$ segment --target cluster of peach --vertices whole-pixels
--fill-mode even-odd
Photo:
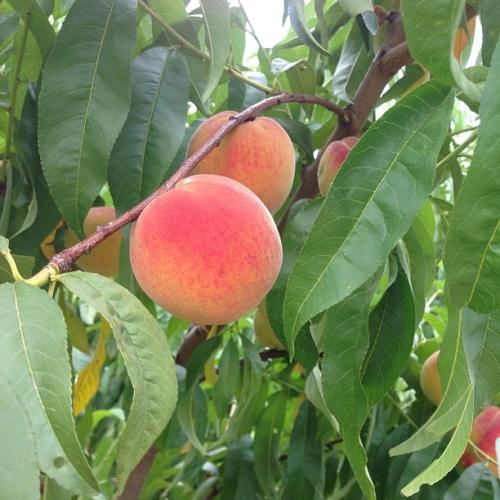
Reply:
[[[484,461],[486,457],[490,457],[494,460],[487,460],[487,464],[492,472],[496,477],[500,477],[500,473],[497,466],[493,461],[497,458],[496,447],[496,442],[500,437],[500,408],[490,405],[485,408],[474,420],[470,437],[470,441],[484,454],[481,456],[474,447],[469,446],[465,451],[461,459],[462,466],[467,467],[479,461]],[[441,402],[442,396],[442,387],[438,369],[439,350],[430,355],[426,360],[422,368],[420,376],[420,383],[423,393],[433,404],[437,405]]]
[[[282,263],[281,241],[272,216],[281,208],[291,192],[295,171],[295,153],[291,140],[278,122],[268,117],[260,117],[237,127],[195,167],[190,176],[177,184],[174,189],[157,197],[143,211],[131,231],[130,256],[133,272],[142,289],[157,303],[176,316],[201,324],[223,324],[236,320],[259,304],[274,284]],[[121,233],[115,233],[76,262],[81,269],[114,277],[118,272]],[[349,138],[330,144],[321,161],[318,176],[320,191],[325,193],[356,138]],[[201,148],[235,113],[223,111],[204,122],[193,135],[187,153],[188,157]],[[93,207],[84,221],[84,234],[89,237],[100,226],[116,218],[113,207]],[[281,346],[270,329],[265,310],[262,306],[255,322],[259,337],[266,329],[273,335],[261,338],[264,344],[274,347]],[[41,245],[48,259],[54,255],[54,232]],[[63,235],[66,248],[78,242],[76,235],[68,228]]]

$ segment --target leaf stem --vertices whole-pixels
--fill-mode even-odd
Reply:
[[[17,95],[20,79],[20,73],[25,52],[29,30],[29,25],[31,12],[27,12],[24,24],[19,53],[14,73],[14,77],[11,97],[9,109],[9,117],[7,126],[5,152],[4,153],[4,164],[7,172],[6,187],[6,191],[2,211],[0,218],[0,235],[7,236],[12,202],[13,180],[12,164],[9,159],[15,122],[15,116]]]
[[[0,253],[4,257],[8,264],[11,271],[11,273],[15,281],[23,281],[24,279],[20,273],[18,269],[17,265],[9,249],[2,251]]]
[[[159,23],[164,30],[174,38],[183,46],[199,57],[203,60],[210,61],[212,57],[197,47],[163,20],[161,16],[142,0],[139,0],[140,7]],[[240,72],[229,65],[225,65],[224,70],[233,77],[267,94],[276,94],[276,91],[272,88],[255,81],[248,78]]]
[[[497,467],[498,467],[498,462],[492,457],[486,453],[481,449],[470,439],[469,438],[468,443],[471,447],[476,455],[480,456],[478,457],[492,463],[493,464]]]
[[[470,144],[476,140],[477,136],[477,131],[475,131],[462,143],[458,146],[450,153],[445,157],[437,163],[436,170],[436,179],[439,179],[447,165],[447,164],[460,155],[460,153],[466,149]]]

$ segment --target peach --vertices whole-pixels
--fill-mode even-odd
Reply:
[[[273,349],[283,349],[283,346],[276,336],[269,321],[266,304],[264,299],[258,307],[255,315],[254,324],[254,329],[256,337],[263,346]]]
[[[334,141],[329,144],[320,160],[318,170],[318,182],[320,193],[325,196],[328,191],[330,186],[336,176],[344,161],[350,151],[358,141],[358,137],[350,136],[338,141]]]
[[[435,351],[432,355],[428,357],[423,366],[420,375],[420,383],[423,393],[430,401],[436,405],[438,405],[442,398],[442,388],[437,366],[439,351]]]
[[[224,138],[220,145],[208,154],[192,171],[192,175],[201,174],[212,174],[225,176],[239,181],[255,193],[273,214],[282,206],[290,193],[293,184],[295,165],[295,155],[292,142],[285,131],[277,121],[267,117],[259,117],[254,120],[242,124]],[[194,134],[188,147],[187,156],[191,156],[195,152],[236,113],[229,111],[224,111],[213,116],[202,124]]]
[[[470,439],[475,445],[487,455],[496,461],[496,440],[500,438],[500,409],[494,406],[488,406],[474,419]],[[462,457],[461,462],[466,468],[481,460],[484,460],[484,457],[479,456],[470,446]],[[495,476],[499,477],[498,469],[493,462],[488,461],[487,465]]]
[[[80,269],[84,271],[97,273],[106,276],[117,276],[119,269],[119,257],[122,234],[118,231],[97,245],[88,255],[84,255],[78,259],[76,263]],[[97,227],[105,224],[117,218],[113,207],[92,207],[88,213],[84,221],[84,233],[87,237],[95,233]],[[73,231],[69,228],[65,231],[64,242],[66,248],[79,242],[79,240]]]
[[[205,174],[185,178],[171,190],[154,199],[143,211],[133,228],[131,236],[130,255],[133,272],[142,289],[161,306],[179,318],[202,324],[224,324],[235,320],[250,310],[254,309],[271,288],[276,279],[282,263],[282,250],[280,238],[272,216],[256,195],[243,185],[227,177]]]

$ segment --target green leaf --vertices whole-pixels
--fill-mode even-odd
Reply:
[[[500,497],[500,488],[497,481],[483,463],[479,463],[473,465],[460,474],[458,479],[448,490],[442,500],[498,500]]]
[[[1,390],[4,398],[7,391],[14,395],[14,405],[19,407],[19,426],[8,430],[9,434],[22,432],[29,425],[30,444],[24,449],[20,464],[13,464],[7,469],[1,468],[0,482],[3,486],[10,483],[10,479],[5,475],[8,470],[15,471],[17,467],[29,473],[33,466],[32,459],[36,456],[39,468],[66,488],[79,494],[88,495],[95,493],[98,487],[82,452],[76,434],[71,409],[71,373],[67,351],[66,330],[61,311],[43,290],[21,283],[0,285],[0,309],[2,313],[2,347],[0,351],[0,378],[2,382]],[[11,417],[12,408],[2,404],[0,410],[2,424]],[[34,447],[36,451],[34,456],[28,452]],[[12,498],[12,493],[6,497]]]
[[[480,408],[490,403],[499,391],[500,369],[500,313],[494,313],[487,315],[478,314],[465,307],[462,316],[464,349],[468,364],[471,381],[474,387],[475,407]]]
[[[453,52],[453,44],[456,32],[463,17],[465,0],[402,0],[401,5],[406,35],[411,53],[415,60],[427,67],[435,78],[450,86],[457,84],[469,98],[478,102],[480,98],[480,88],[465,76],[459,63],[455,58]]]
[[[1,376],[0,381],[0,440],[2,444],[2,452],[0,456],[0,498],[17,498],[25,500],[37,500],[40,496],[39,469],[37,461],[36,449],[29,414],[18,397],[16,386],[11,386],[9,380]]]
[[[483,64],[490,67],[492,56],[500,36],[500,4],[495,0],[480,0],[479,7],[479,13],[481,22],[483,38],[482,53]]]
[[[324,395],[327,406],[338,421],[344,442],[345,452],[357,480],[365,496],[370,499],[375,499],[374,486],[366,468],[367,457],[359,436],[369,410],[368,399],[361,381],[361,370],[369,342],[368,319],[370,304],[381,274],[381,270],[348,297],[328,310],[325,317],[324,334],[324,355],[322,365],[322,382]]]
[[[134,389],[134,394],[126,425],[119,439],[117,459],[118,490],[122,490],[129,474],[144,455],[167,424],[175,408],[177,397],[177,382],[174,362],[165,336],[156,320],[146,309],[139,300],[122,287],[113,281],[97,274],[77,272],[61,275],[60,280],[69,290],[100,313],[108,322],[112,328],[117,346],[124,359],[127,370]]]
[[[29,28],[35,38],[43,58],[45,59],[48,55],[54,43],[56,37],[53,29],[45,13],[35,0],[9,0],[9,2],[12,6],[20,15],[27,24]]]
[[[244,353],[243,377],[236,410],[229,420],[227,429],[218,441],[219,444],[233,439],[242,437],[245,433],[249,432],[254,423],[267,392],[267,386],[263,382],[262,363],[258,351],[254,345],[244,337],[241,337]]]
[[[220,497],[221,500],[256,500],[260,497],[257,494],[257,481],[254,468],[254,459],[251,449],[252,441],[247,435],[238,442],[233,443],[229,446],[225,462],[223,475],[224,481],[223,488]]]
[[[83,221],[103,185],[106,180],[107,165],[112,147],[126,119],[130,101],[130,59],[135,44],[136,0],[77,0],[66,18],[44,70],[40,97],[39,138],[40,153],[45,176],[53,197],[63,217],[79,237],[83,237]]]
[[[354,17],[358,15],[361,15],[366,26],[369,31],[374,35],[377,31],[378,27],[378,23],[376,15],[374,14],[374,10],[373,5],[371,0],[340,0],[340,5],[348,12],[351,17]]]
[[[133,62],[133,83],[131,109],[124,126],[113,148],[108,173],[110,187],[117,210],[121,213],[142,201],[160,185],[182,141],[184,135],[190,84],[188,69],[184,58],[178,50],[161,47],[155,47],[144,52]]]
[[[498,284],[500,280],[500,179],[498,175],[498,158],[500,154],[500,146],[496,131],[500,125],[500,97],[497,84],[500,77],[500,44],[495,51],[491,68],[484,89],[480,107],[481,121],[478,132],[478,142],[470,168],[461,188],[450,220],[445,249],[445,268],[449,286],[451,303],[457,307],[465,305],[478,312],[486,313],[500,310],[500,288]]]
[[[198,432],[195,415],[201,413],[202,415],[207,413],[207,406],[206,397],[204,393],[197,384],[193,384],[182,397],[180,397],[176,412],[179,423],[183,431],[191,443],[202,455],[206,455],[207,450],[202,441],[204,441],[204,436],[198,436]]]
[[[280,475],[281,468],[279,462],[279,446],[281,433],[284,425],[287,396],[286,392],[281,391],[272,395],[268,401],[268,405],[257,422],[256,426],[254,447],[255,461],[255,471],[259,482],[264,491],[271,497],[276,493],[276,483]]]
[[[370,343],[364,363],[365,368],[362,377],[362,383],[370,406],[375,405],[395,383],[407,364],[412,348],[415,329],[415,311],[411,286],[402,265],[398,262],[398,273],[395,281],[388,289],[380,301],[371,313],[369,321]]]
[[[435,217],[431,201],[427,200],[408,231],[404,237],[404,242],[407,252],[410,268],[411,283],[413,291],[415,307],[415,321],[417,325],[420,321],[424,313],[425,309],[426,297],[430,290],[434,281],[436,265],[436,251],[434,243],[435,221]]]
[[[202,97],[203,102],[208,99],[218,84],[223,72],[230,53],[230,12],[227,0],[200,0],[200,4],[203,14],[203,19],[205,24],[206,34],[210,56],[210,65],[208,81]]]
[[[305,241],[311,229],[313,223],[322,207],[323,199],[320,199],[294,206],[296,213],[291,213],[288,220],[282,237],[283,253],[283,262],[277,279],[272,289],[269,293],[266,299],[267,309],[270,322],[274,331],[284,346],[286,343],[286,339],[283,328],[283,306],[285,297],[287,282],[301,248]]]
[[[219,362],[219,378],[213,389],[213,400],[215,408],[219,418],[224,418],[227,414],[229,405],[239,386],[240,378],[239,353],[235,342],[231,337],[225,347]]]
[[[473,390],[469,388],[464,398],[455,410],[458,416],[458,421],[447,447],[441,456],[436,459],[422,472],[407,485],[402,489],[402,494],[406,496],[415,495],[424,484],[432,485],[438,482],[450,472],[461,457],[466,446],[470,435],[474,414],[474,405]]]
[[[38,137],[37,133],[38,119],[37,100],[34,87],[28,86],[22,110],[21,119],[15,130],[14,141],[16,147],[18,159],[26,169],[29,178],[33,189],[32,202],[37,208],[36,217],[31,225],[15,235],[12,240],[12,249],[17,253],[28,255],[35,255],[41,241],[50,234],[60,220],[61,217],[49,193],[48,187],[42,171],[38,150]]]
[[[283,498],[294,498],[301,499],[322,497],[322,493],[324,477],[322,477],[322,444],[317,435],[317,429],[318,425],[316,413],[313,405],[306,400],[301,405],[299,413],[295,421],[290,438],[288,461],[285,490]]]
[[[305,11],[304,0],[287,0],[288,10],[288,14],[290,17],[291,24],[300,39],[305,45],[321,54],[328,56],[330,55],[327,49],[322,46],[309,30],[307,25]]]
[[[305,322],[346,297],[370,277],[384,261],[396,243],[407,231],[431,189],[438,152],[447,130],[453,100],[450,92],[437,83],[429,82],[416,90],[392,108],[366,132],[350,153],[327,195],[321,210],[301,251],[288,281],[283,312],[286,339],[292,355],[294,340],[299,329]],[[366,244],[370,241],[377,241],[376,245]]]
[[[187,20],[187,15],[185,5],[183,0],[150,0],[149,4],[154,11],[159,14],[162,19],[169,25],[174,25],[182,22]]]
[[[341,55],[333,76],[333,93],[340,99],[346,102],[351,102],[372,60],[372,58],[366,49],[358,24],[353,24],[346,40],[342,47]]]

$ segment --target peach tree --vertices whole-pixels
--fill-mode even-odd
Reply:
[[[3,0],[0,13],[0,499],[276,499],[455,499],[500,498],[498,459],[500,452],[500,99],[500,4],[495,0],[284,0],[276,32],[285,26],[283,39],[271,47],[263,44],[243,1],[221,0]],[[258,2],[264,17],[271,2]]]

